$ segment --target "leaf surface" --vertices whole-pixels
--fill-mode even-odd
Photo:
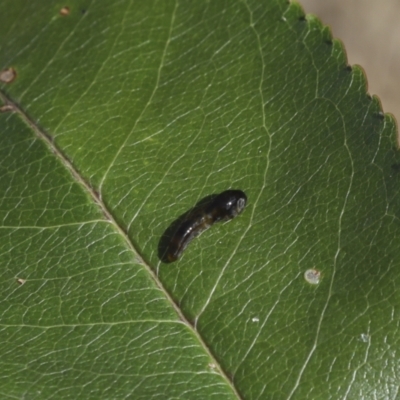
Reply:
[[[396,127],[392,117],[382,114],[378,98],[367,96],[365,76],[359,67],[348,68],[343,48],[313,16],[305,17],[299,5],[280,0],[211,2],[205,1],[90,2],[73,0],[63,14],[59,2],[6,1],[0,4],[0,57],[2,69],[13,68],[17,73],[15,81],[1,85],[1,98],[15,111],[1,113],[0,199],[2,266],[0,393],[9,398],[48,398],[313,399],[396,398],[399,295],[396,289],[399,282],[399,157],[396,147]],[[244,213],[229,223],[217,224],[190,244],[179,261],[168,265],[159,260],[159,243],[167,228],[199,201],[230,188],[245,190],[249,201]],[[318,286],[307,283],[303,274],[311,268],[322,274]]]

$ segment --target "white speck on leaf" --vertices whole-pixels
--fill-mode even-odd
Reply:
[[[315,285],[319,284],[320,283],[321,273],[319,270],[313,269],[309,269],[305,271],[304,276],[305,280],[309,283]]]
[[[368,343],[370,340],[370,336],[368,334],[362,333],[360,336],[360,340],[365,343]]]

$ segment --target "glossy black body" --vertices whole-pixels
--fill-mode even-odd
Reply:
[[[165,261],[172,262],[177,260],[192,240],[194,238],[210,227],[216,222],[230,220],[242,212],[247,202],[247,197],[243,191],[239,190],[227,190],[216,196],[208,202],[196,208],[187,215],[180,224],[175,231],[169,242],[167,247]]]

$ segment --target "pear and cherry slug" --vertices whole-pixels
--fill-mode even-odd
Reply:
[[[231,220],[241,213],[244,209],[247,201],[247,197],[243,191],[230,189],[223,192],[213,198],[212,200],[189,213],[185,219],[180,224],[170,239],[166,251],[166,258],[167,262],[173,262],[180,258],[183,252],[193,239],[212,226],[216,222]]]

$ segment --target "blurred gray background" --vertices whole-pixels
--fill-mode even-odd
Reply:
[[[349,64],[359,64],[365,70],[368,81],[368,93],[377,95],[381,100],[384,112],[390,112],[400,121],[400,10],[400,0],[298,0],[307,14],[311,13],[319,17],[325,25],[330,25],[333,37],[341,39],[346,48]]]

